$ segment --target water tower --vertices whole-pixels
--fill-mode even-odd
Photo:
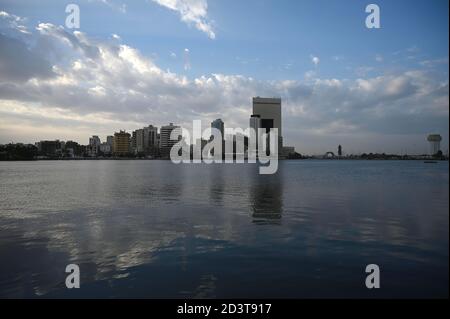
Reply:
[[[427,139],[430,144],[430,150],[431,154],[429,155],[436,155],[440,150],[440,143],[442,140],[442,139],[441,135],[435,134],[430,134]]]

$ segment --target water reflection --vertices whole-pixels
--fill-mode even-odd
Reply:
[[[253,180],[250,189],[250,203],[252,211],[253,222],[259,224],[279,224],[282,218],[283,204],[283,185],[282,181],[283,177],[283,171],[282,169],[275,175],[265,175],[253,174]]]
[[[424,166],[420,163],[316,162],[282,162],[277,175],[259,176],[257,166],[243,165],[176,166],[168,162],[129,161],[94,162],[66,162],[0,163],[0,260],[0,297],[127,297],[176,298],[343,297],[372,297],[364,289],[360,290],[361,266],[376,261],[388,268],[387,289],[377,293],[376,297],[423,297],[448,295],[448,166]],[[70,263],[79,264],[82,271],[82,290],[66,291],[64,267]]]

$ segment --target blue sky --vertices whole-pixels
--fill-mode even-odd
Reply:
[[[448,56],[448,1],[443,0],[423,1],[400,0],[392,1],[376,1],[381,9],[382,29],[368,31],[364,23],[366,17],[365,8],[369,2],[357,0],[342,1],[336,0],[303,1],[281,0],[274,1],[260,0],[248,0],[208,1],[208,18],[217,36],[213,41],[204,33],[181,21],[177,13],[151,1],[125,1],[109,0],[110,6],[100,1],[77,1],[81,10],[81,30],[94,37],[107,38],[113,33],[120,35],[125,43],[140,50],[143,54],[155,58],[161,67],[182,73],[184,49],[190,49],[191,70],[186,73],[190,76],[198,76],[211,73],[240,74],[266,80],[288,79],[302,79],[305,72],[311,69],[311,55],[318,56],[320,60],[320,75],[327,77],[355,77],[354,68],[361,66],[375,67],[377,73],[396,68],[410,68],[417,64],[418,60],[444,58]],[[31,24],[47,22],[63,26],[66,17],[63,13],[68,1],[51,1],[3,0],[3,10],[28,18]],[[404,59],[412,56],[408,50],[416,50],[414,59]],[[377,56],[383,57],[383,64],[376,61]],[[171,58],[171,53],[176,53],[179,59]],[[123,4],[127,8],[122,11]]]
[[[245,102],[250,113],[250,94],[282,96],[285,102],[286,140],[305,152],[320,153],[338,143],[337,134],[350,145],[352,152],[410,150],[414,152],[426,151],[423,135],[435,131],[442,134],[448,149],[448,101],[448,1],[402,1],[374,1],[381,9],[381,29],[367,30],[365,6],[371,2],[356,0],[341,1],[335,0],[304,1],[234,0],[86,0],[71,2],[79,4],[81,11],[81,33],[87,37],[90,45],[100,47],[105,44],[135,49],[143,61],[148,61],[166,77],[176,77],[173,83],[163,80],[168,86],[150,85],[156,79],[146,74],[143,81],[149,85],[152,95],[177,105],[172,111],[173,118],[161,116],[160,105],[147,107],[130,95],[136,88],[122,96],[129,111],[121,127],[131,130],[146,122],[162,125],[166,122],[181,122],[195,116],[208,121],[221,116],[232,125],[246,125]],[[31,107],[29,99],[3,97],[3,113],[11,120],[3,126],[13,127],[14,115],[10,110],[12,101],[22,102],[29,113],[28,125],[46,118],[32,119],[38,105],[67,112],[63,117],[65,124],[77,127],[78,135],[65,130],[63,137],[82,140],[93,134],[106,134],[115,124],[101,126],[91,134],[85,117],[102,114],[104,123],[120,113],[114,108],[103,107],[110,101],[91,100],[87,94],[97,88],[108,90],[108,83],[92,74],[89,78],[90,88],[80,82],[76,90],[86,90],[86,104],[91,103],[91,113],[74,103],[62,103],[66,86],[58,86],[58,97],[37,92]],[[21,39],[32,52],[43,43],[43,36],[56,40],[48,35],[57,29],[36,30],[40,23],[62,26],[67,35],[74,32],[64,27],[66,1],[53,1],[0,0],[0,11],[5,11],[4,22],[19,17],[32,35],[14,34],[12,23],[3,23],[0,31],[5,35],[4,46],[12,38]],[[208,78],[214,81],[215,89],[222,93],[216,99],[225,101],[208,107],[215,99],[209,96],[200,102],[195,100],[214,91],[203,92]],[[42,56],[52,66],[58,66],[59,80],[75,74],[62,61],[52,61],[52,57]],[[17,133],[6,138],[0,126],[3,142],[18,138],[31,139],[27,132],[18,128],[23,119],[17,121]],[[59,52],[52,55],[63,54],[72,65],[83,53]],[[42,138],[55,138],[56,130],[42,131]],[[105,70],[105,61],[96,60],[97,66]],[[3,79],[4,86],[19,85]],[[36,84],[30,75],[26,83]],[[49,90],[49,81],[40,84]],[[303,132],[296,123],[305,124]],[[121,39],[113,39],[112,34],[118,35]],[[399,92],[389,92],[397,86]],[[111,85],[111,93],[118,94]]]

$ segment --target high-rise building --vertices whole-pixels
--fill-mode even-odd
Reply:
[[[225,136],[224,135],[224,122],[220,119],[215,119],[211,124],[211,129],[216,129],[220,132],[222,136],[222,140],[223,140]]]
[[[265,129],[266,134],[270,132],[270,129],[274,128],[278,129],[278,154],[282,153],[283,144],[282,131],[282,123],[281,98],[268,98],[254,97],[253,100],[253,115],[259,115],[260,118],[259,127]],[[268,147],[270,145],[267,143]],[[268,149],[265,150],[268,152]]]
[[[135,131],[133,135],[135,142],[135,149],[137,153],[144,153],[148,154],[155,155],[158,148],[158,129],[152,125]]]
[[[134,153],[138,152],[137,147],[137,132],[139,131],[133,131],[131,137],[131,151]]]
[[[126,155],[130,153],[131,135],[128,133],[124,131],[120,131],[119,133],[115,133],[114,137],[113,146],[113,154],[116,156],[122,156]]]
[[[113,146],[114,136],[107,136],[107,142],[105,142],[111,146],[111,150]]]
[[[158,147],[158,128],[153,126],[154,125],[148,125],[150,126],[144,128],[143,131],[143,138],[144,150],[146,153],[154,155]]]
[[[178,140],[171,140],[170,137],[172,132],[176,129],[181,131],[179,126],[174,126],[173,123],[169,123],[171,124],[167,126],[162,126],[160,130],[160,145],[161,155],[164,157],[168,157],[170,153],[171,148],[180,140],[181,140],[181,136],[179,136]]]
[[[135,151],[138,153],[142,153],[145,151],[144,138],[144,130],[142,129],[140,129],[133,132],[134,144]]]
[[[430,144],[430,155],[435,155],[441,150],[440,145],[442,139],[441,135],[437,134],[430,134],[427,139]]]

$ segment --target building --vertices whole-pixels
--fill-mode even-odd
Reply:
[[[112,149],[111,145],[106,142],[101,144],[100,145],[99,150],[102,155],[111,155],[112,153]]]
[[[144,153],[145,149],[144,138],[144,131],[143,129],[139,129],[139,130],[134,131],[133,136],[136,140],[135,143],[136,151],[139,155],[139,153]]]
[[[290,156],[295,155],[296,151],[295,153],[295,147],[289,146],[285,146],[283,147],[283,151],[282,153],[284,157],[288,157]]]
[[[220,132],[222,136],[222,140],[224,140],[224,123],[221,119],[217,119],[211,123],[211,129],[215,129],[219,131],[221,131]]]
[[[111,150],[113,147],[114,136],[107,136],[106,143],[111,146]]]
[[[83,150],[81,146],[77,142],[71,141],[67,141],[65,144],[65,156],[68,157],[72,158],[73,157],[79,157],[83,156]]]
[[[430,144],[430,155],[435,155],[441,150],[440,145],[442,139],[441,135],[437,134],[430,134],[427,139]]]
[[[125,156],[129,154],[130,152],[131,139],[131,135],[128,133],[124,131],[120,131],[119,133],[115,133],[113,143],[113,155],[116,156]]]
[[[257,133],[258,130],[261,126],[261,116],[258,114],[252,114],[250,120],[250,128],[254,129]]]
[[[342,157],[343,153],[342,151],[342,147],[340,144],[338,147],[338,156],[341,157]]]
[[[258,153],[257,151],[258,149],[258,140],[257,136],[259,128],[261,128],[261,118],[259,114],[254,114],[250,116],[249,127],[254,130],[255,134],[256,149],[250,149],[250,146],[249,149],[249,156],[254,157],[256,158]]]
[[[142,129],[136,130],[133,134],[133,142],[134,148],[137,153],[144,153],[148,155],[157,155],[159,146],[158,143],[158,128],[153,126],[154,125],[150,125]]]
[[[140,130],[137,130],[132,132],[131,143],[131,152],[136,153],[138,153],[139,152],[137,148],[137,136],[139,132],[138,131]]]
[[[172,132],[176,129],[180,130],[180,134],[181,132],[180,127],[178,126],[174,126],[173,123],[169,123],[171,124],[167,126],[162,126],[160,130],[160,148],[161,154],[163,157],[167,157],[170,155],[170,151],[173,146],[180,140],[181,140],[181,136],[179,136],[178,140],[171,140],[170,137]]]
[[[259,127],[265,129],[265,133],[269,133],[271,128],[278,128],[278,154],[282,153],[283,144],[282,131],[282,123],[281,98],[269,98],[253,97],[253,115],[259,115],[259,123]],[[253,120],[255,124],[258,120]],[[270,151],[266,148],[266,152]]]
[[[100,147],[96,145],[92,145],[90,144],[86,146],[86,152],[88,157],[97,157],[99,152]]]
[[[100,150],[101,141],[99,137],[97,136],[93,136],[89,139],[89,143],[87,147],[87,155],[90,157],[97,157]]]
[[[153,126],[154,125],[150,125],[147,127],[143,128],[143,138],[144,152],[147,154],[152,155],[156,155],[159,147],[158,146],[158,128]]]
[[[43,156],[51,156],[49,157],[58,156],[62,156],[65,144],[58,140],[54,140],[56,141],[41,141],[35,144],[38,149],[39,154]]]
[[[211,131],[212,129],[210,140],[211,142],[214,138],[214,134],[217,133],[212,131],[215,130],[216,130],[220,132],[221,134],[221,148],[222,154],[223,154],[225,147],[225,135],[224,122],[220,119],[215,119],[211,124]],[[214,155],[214,150],[215,152],[214,148],[211,152],[211,155]]]
[[[89,140],[89,145],[98,146],[100,146],[101,142],[100,138],[97,136],[92,136]]]

